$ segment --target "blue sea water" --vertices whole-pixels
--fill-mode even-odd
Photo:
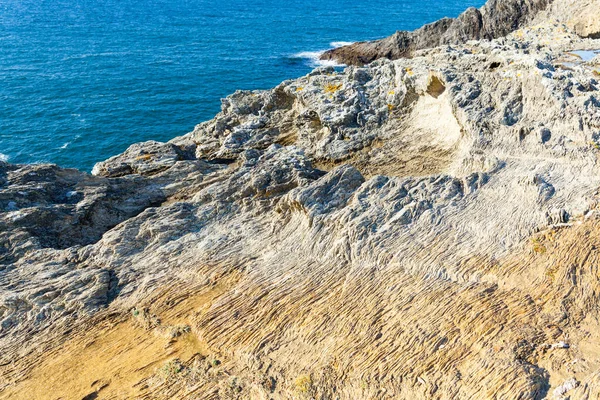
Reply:
[[[94,163],[121,152],[133,143],[150,139],[165,141],[192,130],[195,124],[213,117],[220,109],[220,99],[238,89],[267,89],[284,80],[305,75],[315,66],[315,59],[319,52],[343,42],[374,39],[387,36],[400,29],[410,30],[445,16],[456,16],[469,6],[481,6],[485,0],[287,0],[0,0],[0,158],[16,163],[51,162],[64,166],[90,170]]]

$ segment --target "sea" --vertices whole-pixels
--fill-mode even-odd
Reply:
[[[0,0],[0,160],[16,163],[50,163],[90,171],[95,163],[122,152],[133,143],[149,140],[165,141],[193,130],[196,124],[212,118],[220,109],[220,99],[239,89],[268,89],[285,80],[305,75],[320,64],[319,55],[327,49],[358,41],[376,39],[391,35],[397,30],[412,30],[443,17],[455,17],[470,6],[481,7],[483,0],[138,0]]]

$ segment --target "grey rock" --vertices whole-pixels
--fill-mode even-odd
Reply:
[[[370,42],[360,42],[327,51],[322,55],[321,60],[334,60],[341,63],[351,65],[364,65],[380,58],[385,58],[393,60],[404,57],[413,57],[414,51],[436,47],[441,45],[462,44],[470,40],[493,39],[505,36],[511,32],[525,26],[535,18],[539,12],[545,10],[551,0],[489,0],[481,9],[471,8],[467,10],[456,19],[446,18],[424,26],[414,32],[399,31],[387,38]]]
[[[448,45],[413,52],[411,59],[378,60],[366,66],[351,66],[340,72],[325,67],[266,91],[238,91],[223,101],[220,114],[168,143],[148,142],[132,146],[124,153],[96,165],[93,175],[52,165],[17,165],[0,162],[0,361],[9,372],[26,362],[45,336],[61,344],[66,332],[74,332],[105,315],[124,315],[164,295],[170,308],[192,293],[210,301],[190,315],[191,330],[209,346],[224,351],[227,375],[238,374],[259,397],[293,398],[293,380],[308,369],[327,371],[312,388],[326,398],[385,398],[400,392],[410,397],[477,398],[492,391],[508,398],[537,398],[550,391],[548,373],[564,376],[561,363],[548,359],[535,343],[553,343],[556,330],[590,341],[597,321],[597,289],[594,229],[574,225],[593,222],[600,184],[598,156],[600,110],[592,99],[600,98],[595,65],[568,54],[573,50],[600,48],[600,41],[582,37],[559,22],[545,22],[494,40]],[[176,381],[148,387],[159,398],[181,398]],[[503,27],[514,15],[509,3],[489,2],[499,12],[496,24]],[[262,381],[263,367],[280,379],[281,390],[252,383]],[[447,20],[445,29],[454,36],[470,36],[480,25],[461,28]],[[581,382],[595,382],[596,361],[581,366]],[[580,384],[559,392],[589,390],[593,398],[595,385]],[[5,380],[0,390],[19,390],[20,381]],[[215,393],[214,380],[205,380],[207,396]],[[462,19],[478,19],[473,9]],[[483,30],[491,23],[482,11]],[[547,240],[534,235],[547,232]]]
[[[171,143],[162,143],[154,141],[148,141],[148,142],[132,144],[123,154],[116,156],[95,165],[92,171],[92,175],[111,177],[117,177],[132,174],[151,175],[165,170],[174,165],[177,161],[194,159],[195,147],[193,143],[188,142],[187,146],[183,145],[177,146]]]

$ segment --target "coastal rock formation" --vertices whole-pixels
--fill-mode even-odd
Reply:
[[[471,40],[488,40],[503,37],[512,32],[531,23],[533,20],[546,21],[555,19],[565,24],[576,33],[584,37],[594,37],[600,35],[600,23],[597,10],[600,6],[598,0],[490,0],[480,9],[470,8],[457,18],[445,18],[425,26],[413,32],[399,31],[387,38],[374,41],[356,43],[327,51],[321,56],[321,60],[330,60],[349,65],[364,65],[380,58],[395,59],[413,56],[416,51],[443,45],[463,44]]]
[[[549,19],[553,19],[565,24],[577,34],[583,37],[596,38],[600,38],[600,19],[598,16],[598,11],[600,4],[599,0],[553,0],[550,6],[544,12],[539,14],[535,20],[542,22]]]
[[[414,51],[411,59],[381,60],[339,71],[325,67],[266,91],[239,91],[223,100],[221,113],[168,143],[149,142],[133,145],[124,153],[96,165],[92,174],[45,165],[0,164],[0,393],[1,399],[303,399],[591,399],[600,396],[600,271],[600,211],[600,72],[594,50],[600,49],[600,40],[581,37],[569,24],[553,21],[522,28],[502,38]]]

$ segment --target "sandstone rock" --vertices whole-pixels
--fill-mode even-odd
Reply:
[[[497,39],[413,51],[412,59],[383,60],[343,70],[321,69],[266,91],[239,91],[224,100],[219,115],[169,143],[149,142],[132,146],[125,153],[98,164],[93,175],[49,165],[0,165],[0,390],[10,398],[47,398],[50,387],[54,397],[73,398],[304,398],[399,399],[543,398],[555,394],[579,400],[600,395],[598,251],[600,245],[599,194],[600,86],[594,63],[573,56],[573,51],[600,48],[600,41],[581,37],[567,25],[555,21],[525,28]],[[511,3],[488,3],[500,12],[497,24],[510,23]],[[459,29],[449,20],[447,28],[467,37],[479,25]],[[567,350],[550,350],[548,343],[573,343]],[[462,20],[477,16],[472,9]],[[484,30],[489,19],[481,12]]]

